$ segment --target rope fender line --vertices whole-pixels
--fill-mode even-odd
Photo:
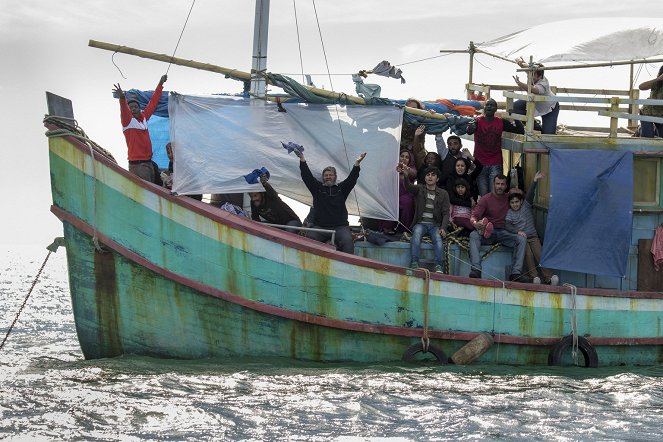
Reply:
[[[423,333],[421,339],[422,344],[423,352],[428,352],[430,343],[430,339],[428,334],[429,320],[429,302],[430,280],[430,271],[426,268],[421,267],[417,270],[423,270],[424,274],[424,316]]]

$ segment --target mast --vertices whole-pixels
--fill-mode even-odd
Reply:
[[[262,74],[266,72],[267,64],[268,31],[270,0],[256,0],[255,12],[253,48],[250,91],[251,95],[258,97],[264,97],[266,94],[266,81]]]

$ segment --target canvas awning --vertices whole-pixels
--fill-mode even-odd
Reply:
[[[534,57],[534,61],[543,63],[556,62],[578,62],[623,61],[649,58],[663,54],[663,18],[584,18],[560,21],[539,25],[486,42],[475,45],[482,50],[511,59],[522,56],[527,61],[530,55]]]

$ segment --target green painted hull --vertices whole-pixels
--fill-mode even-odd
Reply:
[[[226,213],[190,199],[173,197],[155,186],[145,183],[104,159],[93,160],[85,147],[72,138],[50,138],[50,159],[54,213],[64,221],[72,301],[79,340],[86,358],[110,357],[127,353],[182,358],[242,356],[274,356],[309,360],[376,362],[397,360],[426,333],[433,344],[450,355],[480,333],[493,333],[496,343],[478,360],[485,363],[546,364],[551,346],[572,332],[572,318],[575,310],[578,335],[587,336],[598,352],[600,365],[631,364],[658,364],[661,360],[663,295],[590,289],[580,290],[574,301],[568,288],[551,288],[543,293],[531,285],[472,280],[462,277],[432,275],[428,283],[423,272],[336,252],[330,247]],[[96,234],[106,251],[96,250],[91,238]]]

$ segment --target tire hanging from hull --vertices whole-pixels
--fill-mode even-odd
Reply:
[[[416,354],[421,353],[430,353],[434,355],[437,360],[440,364],[445,365],[448,363],[449,359],[445,353],[440,349],[434,346],[429,344],[427,350],[424,350],[424,347],[422,343],[411,345],[402,356],[402,361],[407,362],[413,362]]]
[[[552,347],[548,356],[548,366],[560,366],[562,358],[563,352],[569,348],[573,347],[573,335],[568,335],[563,338]],[[592,368],[598,368],[598,355],[595,349],[586,338],[578,335],[578,349],[583,355],[585,362],[585,367]]]

